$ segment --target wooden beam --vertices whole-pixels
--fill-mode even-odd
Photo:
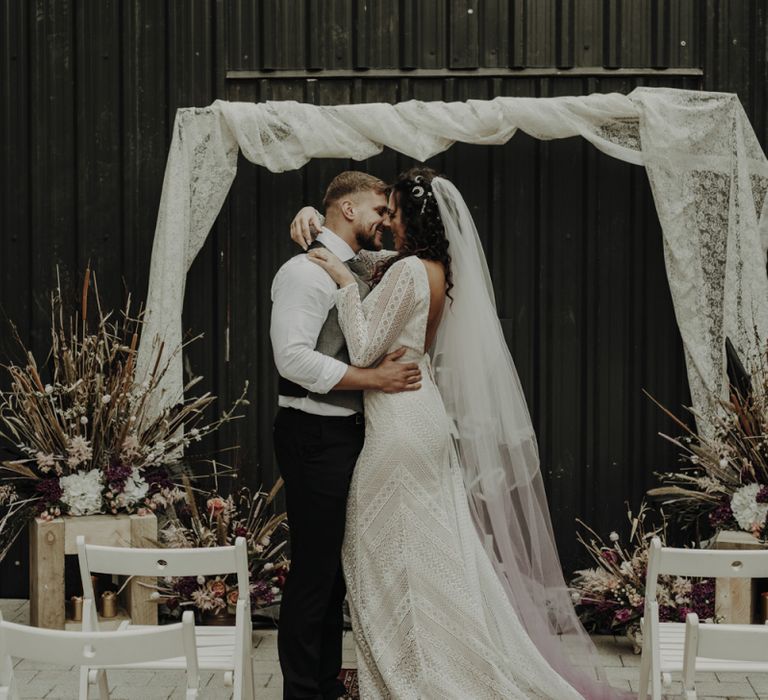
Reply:
[[[467,78],[471,77],[486,78],[577,77],[701,77],[705,74],[701,68],[666,68],[662,69],[646,67],[629,68],[575,67],[566,69],[554,68],[528,68],[518,69],[486,68],[454,70],[450,69],[415,69],[411,70],[389,69],[348,70],[231,70],[226,73],[226,80],[301,79],[309,80],[350,79],[404,79]]]

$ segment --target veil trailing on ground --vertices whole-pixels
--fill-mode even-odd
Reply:
[[[458,189],[449,181],[438,176],[431,182],[448,238],[454,286],[454,302],[447,304],[432,350],[436,381],[454,427],[454,435],[472,515],[486,549],[512,603],[534,643],[552,666],[587,698],[615,697],[618,691],[596,681],[586,668],[575,668],[571,659],[586,664],[595,651],[575,612],[565,581],[557,552],[541,474],[536,438],[520,382],[497,316],[493,288],[485,257],[472,216]]]

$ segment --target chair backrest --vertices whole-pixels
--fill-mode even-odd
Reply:
[[[716,659],[734,662],[761,663],[768,664],[768,626],[755,625],[706,624],[700,626],[698,616],[694,613],[689,613],[686,618],[685,643],[683,654],[683,680],[685,688],[692,688],[694,683],[697,658]]]
[[[107,632],[77,632],[36,628],[3,621],[0,614],[0,671],[9,657],[48,662],[65,666],[81,665],[93,667],[143,663],[184,656],[187,662],[187,672],[196,685],[198,676],[198,664],[193,612],[186,610],[180,623],[141,629],[130,629]],[[8,684],[9,679],[0,678],[0,685]]]
[[[247,601],[249,597],[249,579],[246,540],[242,537],[237,537],[234,546],[202,548],[135,548],[88,545],[82,536],[77,536],[78,559],[85,598],[95,598],[90,573],[104,573],[131,576],[154,577],[175,577],[237,573],[239,598]]]
[[[649,558],[646,582],[646,602],[655,599],[658,576],[664,574],[692,577],[729,578],[768,578],[768,550],[736,550],[690,549],[663,547],[659,538],[653,538],[649,550]]]

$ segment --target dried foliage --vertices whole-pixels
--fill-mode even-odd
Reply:
[[[646,520],[652,511],[643,502],[636,516],[628,509],[630,532],[627,544],[623,544],[618,533],[611,532],[608,544],[591,528],[578,520],[585,533],[578,533],[577,538],[595,563],[595,567],[576,572],[571,587],[579,616],[588,630],[607,633],[622,633],[637,625],[643,614],[649,546],[652,539],[658,536],[664,544],[666,537],[666,520],[657,527],[648,527]],[[658,577],[657,598],[660,605],[660,620],[665,621],[684,621],[688,612],[695,612],[703,619],[714,619],[714,579],[691,579],[667,575]]]
[[[751,361],[750,376],[743,378],[738,389],[732,382],[729,401],[717,399],[714,403],[716,409],[706,415],[695,413],[699,432],[693,430],[657,402],[660,407],[682,429],[680,437],[661,436],[679,448],[684,466],[675,472],[657,474],[664,485],[649,491],[649,495],[662,501],[668,506],[666,510],[685,527],[696,527],[711,531],[738,529],[749,532],[761,539],[767,538],[766,519],[768,515],[768,355],[763,354]]]
[[[279,603],[290,563],[284,553],[288,531],[285,513],[276,512],[274,499],[282,486],[282,479],[268,492],[261,490],[254,493],[246,488],[237,489],[233,495],[223,497],[215,490],[207,494],[196,491],[186,484],[186,500],[170,509],[166,514],[169,518],[160,533],[160,543],[164,546],[178,548],[211,547],[233,545],[237,537],[245,538],[248,550],[251,610]],[[171,612],[178,615],[184,607],[194,607],[202,611],[218,613],[226,609],[233,613],[238,597],[236,575],[169,578],[162,579],[153,597],[160,603],[164,603]]]
[[[158,412],[155,407],[160,405],[160,383],[168,367],[161,344],[156,342],[151,370],[145,376],[137,377],[136,356],[142,327],[141,314],[132,317],[130,296],[122,312],[115,317],[102,310],[95,278],[86,270],[78,311],[66,316],[60,286],[51,295],[51,349],[44,363],[38,362],[15,331],[25,362],[2,365],[10,379],[10,390],[0,393],[0,433],[17,457],[0,462],[0,560],[4,557],[13,541],[31,517],[50,519],[64,514],[119,513],[162,509],[183,497],[176,476],[184,462],[184,451],[228,422],[240,417],[239,409],[246,404],[245,391],[221,417],[207,422],[205,412],[217,398],[209,393],[193,397],[186,394],[199,379],[191,380],[177,403]]]

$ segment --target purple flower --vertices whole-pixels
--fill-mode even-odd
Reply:
[[[768,503],[768,486],[763,485],[757,494],[755,499],[757,503]]]
[[[112,491],[117,493],[121,493],[125,487],[125,483],[132,473],[132,467],[119,463],[108,466],[104,471],[105,475],[105,479]]]
[[[63,494],[63,491],[58,478],[49,478],[38,481],[35,487],[35,491],[39,494],[46,504],[53,504],[59,502]]]
[[[174,484],[171,480],[167,471],[163,468],[153,468],[145,471],[144,473],[144,477],[149,486],[148,494],[151,496],[164,490],[169,490],[173,488]]]
[[[727,525],[733,521],[734,517],[729,500],[725,497],[709,514],[709,523],[713,528],[717,529]]]
[[[715,583],[714,579],[705,579],[700,582],[692,584],[691,599],[692,608],[702,619],[713,618],[715,614]]]
[[[685,622],[687,617],[688,613],[695,612],[693,609],[685,606],[683,606],[678,609],[678,622]]]
[[[661,605],[659,608],[659,618],[660,622],[664,622],[677,621],[677,613],[676,609],[672,606],[665,605]]]
[[[268,582],[261,580],[251,585],[251,604],[254,608],[268,606],[274,601],[274,595],[272,594],[271,587]]]
[[[246,527],[242,526],[238,526],[234,529],[234,533],[235,537],[242,537],[247,538],[248,534],[248,531]]]
[[[188,576],[186,577],[180,577],[175,579],[172,588],[178,593],[181,598],[190,598],[193,591],[197,590],[199,587],[196,577]]]
[[[623,623],[630,619],[632,613],[631,609],[623,608],[615,612],[614,618],[615,622],[619,623]]]
[[[619,557],[618,553],[612,549],[602,549],[601,552],[601,556],[606,560],[613,564],[618,563]]]

